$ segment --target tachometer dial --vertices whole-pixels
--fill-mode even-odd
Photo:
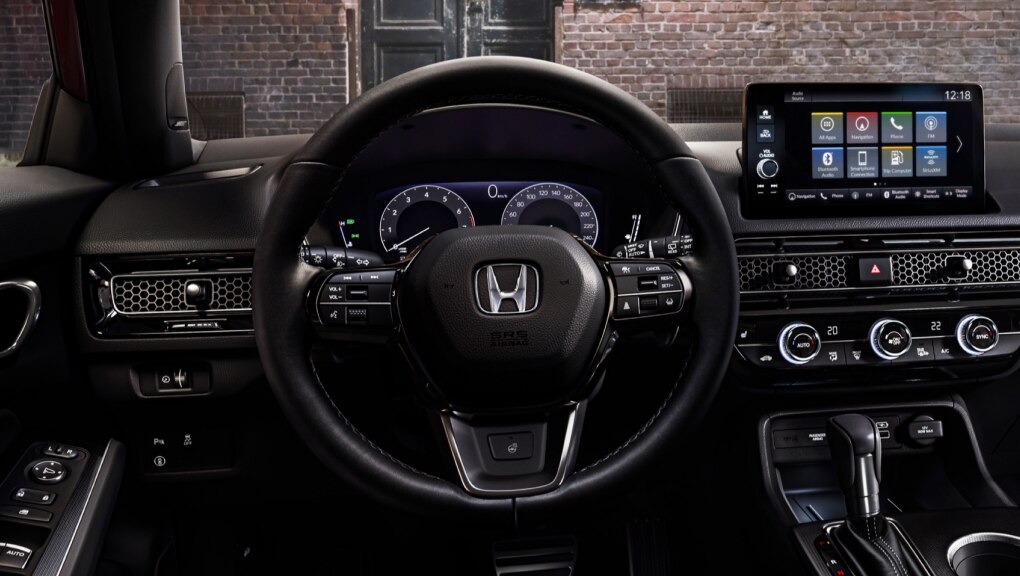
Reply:
[[[473,214],[470,208],[460,195],[444,187],[432,185],[420,185],[405,190],[396,195],[386,206],[380,218],[380,239],[386,256],[403,256],[427,238],[442,231],[459,227],[470,227],[475,225]]]
[[[594,246],[599,234],[599,224],[594,208],[587,198],[578,191],[566,185],[555,183],[540,183],[525,188],[512,197],[504,210],[501,221],[502,225],[536,225],[557,227],[577,236],[590,246]]]

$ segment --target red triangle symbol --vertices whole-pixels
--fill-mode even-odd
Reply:
[[[870,274],[874,275],[875,274],[881,274],[881,270],[877,264],[874,264],[870,270]]]

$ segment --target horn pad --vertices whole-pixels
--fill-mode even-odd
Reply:
[[[605,331],[608,302],[606,284],[599,265],[577,239],[559,229],[536,226],[489,226],[448,230],[426,243],[407,268],[398,287],[398,311],[412,357],[431,384],[452,407],[474,411],[518,410],[556,404],[570,398],[572,392],[585,384],[592,359]]]

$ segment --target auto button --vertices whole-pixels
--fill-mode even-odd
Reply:
[[[24,569],[28,562],[33,552],[31,549],[13,544],[8,543],[6,544],[0,544],[0,568],[20,570]]]

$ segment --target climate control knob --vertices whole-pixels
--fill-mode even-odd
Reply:
[[[876,355],[886,360],[893,360],[900,357],[910,349],[912,338],[908,327],[902,322],[892,319],[881,319],[873,324],[869,333],[869,340],[872,348]]]
[[[979,356],[993,349],[998,344],[999,336],[997,326],[991,319],[980,315],[968,315],[961,319],[956,328],[956,336],[958,344],[968,354],[972,356]]]
[[[784,327],[778,336],[778,348],[783,358],[788,362],[795,365],[804,365],[818,356],[821,346],[821,340],[817,331],[810,325],[799,322],[793,322]]]

